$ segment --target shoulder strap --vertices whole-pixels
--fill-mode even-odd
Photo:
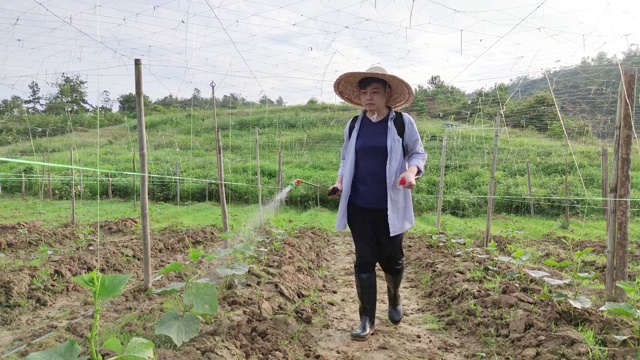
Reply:
[[[351,133],[352,134],[358,119],[358,116],[354,116],[350,122],[349,125],[349,131],[348,129],[349,138],[351,137]]]
[[[406,157],[406,150],[404,146],[404,140],[405,126],[403,116],[401,112],[395,110],[394,126],[396,129],[398,135],[402,141],[403,152],[403,156]],[[350,139],[358,120],[358,116],[354,116],[351,120],[349,124],[348,134]]]

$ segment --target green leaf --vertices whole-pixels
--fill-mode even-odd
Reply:
[[[518,249],[510,255],[513,256],[511,257],[518,259],[523,258],[521,257],[525,254],[523,250],[522,249]]]
[[[621,288],[626,292],[630,294],[639,292],[640,290],[635,282],[623,281],[618,281],[615,285]]]
[[[102,348],[112,351],[118,355],[119,355],[123,354],[124,348],[119,339],[114,337],[115,338],[110,338],[106,341],[103,343]]]
[[[579,251],[575,252],[575,255],[577,259],[578,259],[590,253],[595,249],[593,248],[589,247]]]
[[[559,293],[554,294],[552,298],[555,301],[564,300],[568,300],[569,298],[569,296],[567,294],[559,292]]]
[[[94,269],[91,273],[87,274],[80,275],[73,278],[72,281],[91,290],[92,294],[95,290],[97,285],[97,271]]]
[[[60,344],[53,348],[45,350],[30,354],[24,360],[75,360],[86,359],[86,357],[79,357],[81,350],[79,344],[74,340],[68,340],[61,344]]]
[[[100,284],[99,288],[97,292],[97,299],[100,301],[104,301],[110,298],[118,296],[122,293],[126,284],[130,280],[131,275],[127,274],[115,274],[111,275],[98,275],[100,278]]]
[[[640,317],[640,312],[635,308],[631,305],[627,303],[607,302],[598,310],[606,311],[614,314],[628,317],[632,318],[636,318]]]
[[[224,232],[219,234],[220,238],[224,239],[228,239],[234,237],[234,233],[230,232]]]
[[[185,267],[182,263],[178,262],[173,262],[164,267],[159,273],[164,275],[172,272],[176,272],[181,270]]]
[[[218,273],[222,276],[240,275],[244,275],[248,272],[249,266],[245,263],[234,263],[236,264],[231,264],[220,267],[216,269]]]
[[[215,284],[211,283],[196,282],[191,284],[185,291],[183,298],[184,303],[188,305],[192,305],[193,307],[191,311],[195,314],[200,315],[215,315],[218,311],[218,301],[217,288]]]
[[[552,259],[547,259],[542,262],[545,264],[553,267],[560,268],[564,268],[572,264],[571,263],[569,260],[565,260],[561,262],[558,262]]]
[[[588,308],[591,307],[592,303],[590,300],[582,296],[578,296],[576,297],[567,299],[568,302],[573,306],[578,309]]]
[[[195,315],[190,313],[186,313],[182,316],[173,311],[169,311],[162,316],[156,324],[154,333],[158,335],[166,335],[170,337],[178,347],[197,336],[200,331],[200,319]]]
[[[587,273],[576,273],[576,277],[584,279],[590,279],[594,278],[598,276],[598,273],[593,272],[589,272]]]
[[[154,359],[154,344],[152,341],[142,338],[134,337],[129,341],[120,357],[117,359],[128,360],[143,360]]]
[[[492,239],[488,246],[488,249],[493,251],[497,249],[497,243],[493,240]]]
[[[198,259],[207,255],[202,249],[202,247],[200,247],[196,249],[191,248],[187,250],[190,254],[189,258],[194,261]]]
[[[168,293],[170,294],[175,293],[184,288],[185,284],[184,282],[179,282],[181,283],[172,283],[167,286],[163,288],[157,289],[152,289],[152,293],[157,294]]]

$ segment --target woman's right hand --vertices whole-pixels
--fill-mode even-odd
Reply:
[[[336,183],[328,189],[328,196],[332,198],[337,199],[340,197],[342,190],[342,184],[338,183]]]

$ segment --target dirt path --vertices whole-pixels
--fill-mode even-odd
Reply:
[[[436,331],[428,330],[428,324],[423,313],[420,309],[422,301],[420,294],[419,276],[409,261],[407,265],[403,283],[401,287],[401,296],[404,313],[404,318],[398,326],[391,324],[387,317],[386,285],[383,273],[378,266],[377,272],[378,282],[378,298],[376,316],[376,330],[367,341],[359,342],[350,339],[350,332],[358,323],[358,302],[355,289],[353,270],[353,261],[355,257],[351,238],[347,236],[333,236],[331,246],[326,250],[332,260],[327,266],[328,270],[335,279],[334,290],[321,294],[325,302],[334,305],[327,307],[325,316],[326,325],[317,331],[318,353],[327,359],[425,359],[429,358],[446,359],[459,359],[463,357],[455,351],[458,346],[457,341],[443,336]]]

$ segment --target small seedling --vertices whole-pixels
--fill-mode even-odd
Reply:
[[[100,315],[108,300],[121,295],[131,275],[104,275],[95,270],[90,273],[73,278],[74,282],[91,290],[94,309],[92,327],[87,337],[89,342],[90,350],[90,360],[102,360],[102,356],[97,350],[95,343],[99,327]],[[114,352],[118,355],[107,360],[113,360],[120,359],[141,360],[154,359],[153,351],[154,345],[151,341],[140,338],[132,338],[124,347],[117,338],[110,338],[103,344],[103,348]],[[53,348],[27,355],[26,360],[48,360],[53,359],[76,360],[86,360],[88,356],[80,356],[81,350],[76,340],[69,340]]]
[[[570,268],[570,279],[560,280],[548,277],[543,278],[544,281],[551,285],[560,285],[569,283],[572,284],[572,293],[571,295],[561,292],[559,292],[553,295],[553,299],[559,302],[567,300],[573,307],[580,309],[583,308],[587,308],[591,306],[591,301],[583,296],[580,295],[578,291],[578,282],[587,279],[591,279],[599,275],[595,272],[581,273],[580,270],[582,263],[583,257],[593,251],[593,248],[585,248],[585,249],[572,253],[572,259],[559,262],[549,258],[542,263],[557,268]]]

